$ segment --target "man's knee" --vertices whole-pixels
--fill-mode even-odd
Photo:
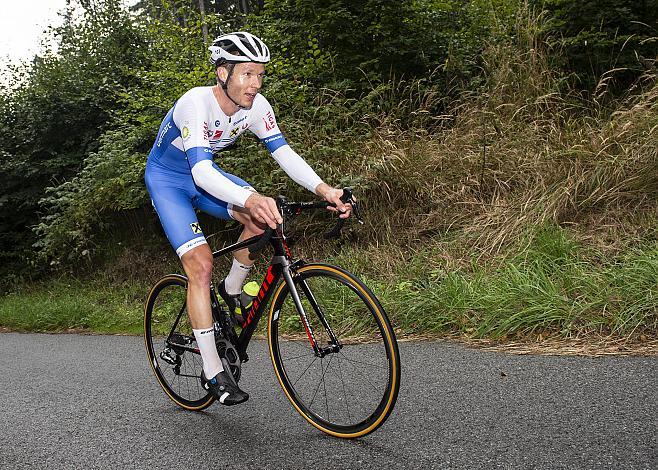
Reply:
[[[185,271],[190,283],[205,285],[210,285],[211,282],[213,261],[212,252],[206,243],[193,249],[183,255],[181,259]]]
[[[252,220],[252,221],[249,222],[244,224],[244,229],[247,235],[250,236],[259,235],[263,233],[265,229],[261,226],[263,225],[258,224]]]
[[[265,228],[263,224],[257,222],[253,219],[249,213],[245,212],[236,212],[234,218],[243,225],[245,231],[245,235],[249,236],[259,235],[263,233]]]

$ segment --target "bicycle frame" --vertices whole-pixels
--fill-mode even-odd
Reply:
[[[322,310],[304,279],[300,279],[299,284],[306,298],[317,315],[322,326],[326,331],[331,343],[325,348],[319,347],[291,274],[295,268],[304,264],[302,260],[294,261],[283,231],[286,215],[293,216],[307,209],[326,209],[329,204],[325,201],[289,203],[280,195],[276,203],[284,216],[284,222],[274,231],[268,228],[266,232],[270,244],[274,250],[274,254],[251,308],[243,317],[242,330],[238,337],[231,325],[228,332],[229,340],[233,343],[242,363],[248,360],[246,349],[272,295],[272,286],[276,286],[282,277],[286,283],[307,335],[316,356],[321,357],[340,350],[342,346],[329,325]],[[213,252],[213,259],[255,245],[259,245],[258,249],[262,248],[262,240],[265,235],[258,235]],[[210,288],[212,319],[221,326],[220,303],[215,290],[211,284]],[[171,343],[171,338],[184,311],[184,304],[166,340],[168,346],[199,353],[198,349],[185,345]],[[344,188],[345,202],[350,200],[358,221],[363,223],[358,214],[356,203],[352,198],[351,188]],[[330,233],[338,233],[346,219],[341,219]]]
[[[282,277],[286,283],[303,324],[310,343],[316,355],[323,356],[341,346],[325,318],[323,313],[305,281],[301,281],[300,285],[306,297],[317,314],[321,323],[328,333],[333,344],[327,348],[319,348],[311,326],[292,278],[291,267],[303,265],[303,261],[293,261],[291,252],[281,231],[278,231],[278,236],[274,236],[268,240],[275,251],[251,308],[243,316],[242,330],[235,340],[236,349],[243,362],[247,360],[246,350],[260,319],[265,312],[273,292],[272,287],[276,286]],[[255,244],[262,238],[258,235],[213,252],[213,258],[220,257]],[[213,307],[213,316],[217,317],[219,302],[215,290],[211,288],[211,303]]]

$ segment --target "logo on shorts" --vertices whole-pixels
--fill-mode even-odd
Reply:
[[[194,234],[201,234],[202,232],[202,230],[198,222],[193,222],[195,223],[191,223],[190,226]]]

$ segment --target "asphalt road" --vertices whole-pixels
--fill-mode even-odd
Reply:
[[[241,386],[251,394],[249,402],[229,409],[216,404],[199,414],[177,408],[160,389],[148,365],[141,338],[116,336],[47,335],[0,333],[0,468],[169,468],[293,468],[297,469],[394,468],[483,468],[658,469],[658,358],[603,357],[595,358],[520,356],[474,350],[448,342],[401,343],[402,386],[396,409],[384,426],[369,436],[352,442],[325,436],[303,420],[286,400],[277,382],[263,341],[252,343]]]

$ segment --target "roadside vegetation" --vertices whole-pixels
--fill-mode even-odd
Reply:
[[[317,12],[315,2],[274,1],[250,16],[234,13],[201,17],[188,5],[185,25],[161,2],[143,2],[141,16],[131,16],[113,2],[100,2],[102,15],[65,26],[59,56],[46,57],[29,71],[27,81],[3,94],[2,120],[15,129],[3,145],[3,178],[13,178],[2,195],[4,294],[0,299],[0,326],[21,330],[56,331],[140,332],[143,302],[153,281],[179,266],[148,205],[141,174],[161,117],[182,91],[210,80],[202,39],[202,24],[243,26],[286,48],[272,64],[266,90],[291,145],[330,183],[354,186],[364,208],[365,226],[348,226],[341,242],[324,242],[320,232],[332,223],[322,214],[296,222],[299,252],[347,267],[360,275],[379,297],[401,335],[437,334],[502,341],[543,338],[604,338],[648,341],[658,339],[658,77],[655,61],[656,39],[644,30],[611,36],[604,20],[597,29],[570,31],[571,1],[511,2],[469,2],[465,11],[455,3],[414,2],[412,13],[383,8],[378,14],[334,6],[352,25],[379,26],[358,39],[365,42],[375,32],[390,40],[381,55],[368,56],[360,46],[341,52],[335,42],[344,32],[329,11]],[[309,198],[276,167],[257,141],[248,139],[219,158],[224,169],[245,176],[263,193]],[[80,109],[101,120],[98,137],[87,124],[54,147],[48,134],[27,138],[27,127],[37,106],[52,114],[38,118],[44,123],[61,113],[80,114],[75,102],[87,97]],[[220,246],[238,237],[234,228],[202,218],[211,245]],[[53,98],[50,80],[71,86],[74,72],[90,89]],[[17,189],[28,162],[47,172],[22,189]],[[635,15],[658,17],[658,12],[622,2],[635,29]],[[75,69],[82,56],[94,58],[94,76]],[[431,49],[416,62],[405,53],[427,42]],[[109,61],[92,45],[101,29]],[[407,42],[401,44],[394,28],[408,28]],[[579,49],[583,37],[589,38],[592,50]],[[582,54],[590,54],[590,67],[583,66]],[[365,2],[372,7],[396,2]]]

